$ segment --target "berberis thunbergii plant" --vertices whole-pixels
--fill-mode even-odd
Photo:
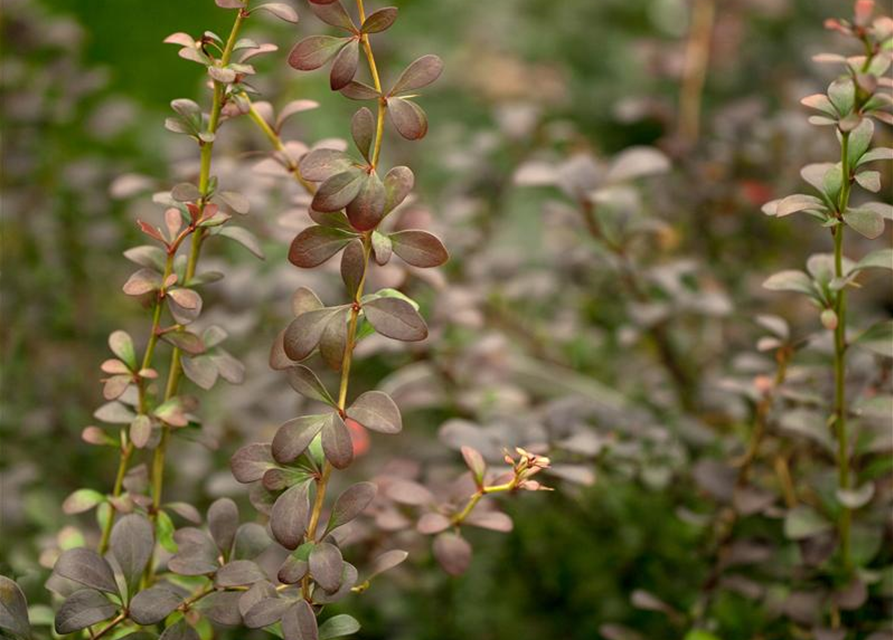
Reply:
[[[853,20],[828,20],[825,26],[854,40],[862,54],[847,57],[834,54],[819,54],[816,61],[842,66],[843,71],[824,93],[803,98],[802,103],[820,113],[809,118],[811,123],[835,132],[841,152],[836,162],[808,165],[801,171],[804,180],[812,186],[816,194],[796,194],[765,204],[764,212],[777,218],[804,211],[830,231],[834,252],[810,256],[806,271],[788,270],[772,275],[764,284],[770,290],[795,292],[806,296],[819,312],[822,325],[833,336],[833,392],[828,394],[826,425],[836,442],[837,489],[822,502],[822,511],[836,519],[835,554],[831,576],[836,586],[865,591],[864,583],[872,580],[868,563],[874,554],[856,553],[855,520],[865,513],[865,527],[878,525],[864,508],[872,502],[876,487],[870,476],[862,479],[875,448],[876,435],[864,424],[850,397],[851,383],[847,366],[851,348],[863,348],[880,357],[893,358],[893,322],[888,320],[869,327],[852,328],[848,323],[847,296],[850,289],[858,288],[861,274],[868,269],[893,269],[893,248],[876,249],[853,261],[845,255],[845,238],[853,233],[873,241],[884,233],[885,221],[893,219],[892,205],[854,197],[857,187],[874,194],[881,190],[881,173],[874,168],[876,162],[893,160],[893,148],[872,147],[876,121],[893,125],[890,70],[893,46],[893,20],[885,16],[876,17],[874,0],[856,0]],[[801,508],[789,514],[785,532],[800,531],[799,540],[824,532],[823,518],[813,511]],[[840,627],[840,610],[853,607],[834,604],[829,618],[834,628]],[[857,597],[858,606],[865,600]]]
[[[367,481],[351,485],[327,508],[327,491],[333,471],[347,468],[355,457],[351,429],[393,434],[402,430],[401,412],[391,398],[381,391],[368,391],[349,401],[350,372],[356,343],[373,333],[401,341],[423,341],[429,332],[415,302],[395,289],[364,292],[371,261],[383,266],[395,255],[416,268],[437,267],[448,259],[440,239],[423,230],[378,231],[382,221],[406,199],[413,187],[414,173],[404,165],[381,171],[380,160],[387,116],[402,137],[416,141],[427,134],[427,117],[415,100],[417,91],[437,80],[444,66],[438,56],[426,55],[411,63],[388,89],[383,88],[369,38],[393,25],[398,9],[388,6],[367,15],[362,0],[357,0],[357,23],[337,1],[312,0],[310,7],[321,20],[347,32],[347,37],[311,36],[296,44],[287,61],[298,70],[314,70],[332,59],[331,88],[352,99],[375,101],[376,113],[362,106],[349,126],[360,157],[324,145],[305,153],[279,139],[280,121],[308,106],[307,100],[290,104],[273,127],[251,101],[251,58],[277,49],[239,36],[245,21],[261,10],[288,22],[298,22],[297,12],[284,3],[249,6],[248,0],[215,0],[218,6],[236,13],[226,41],[207,31],[199,38],[177,32],[164,41],[180,46],[179,56],[205,66],[212,95],[208,112],[190,99],[175,99],[165,128],[194,139],[201,157],[196,182],[179,184],[154,199],[165,208],[163,229],[139,220],[140,230],[156,244],[132,248],[125,255],[140,267],[124,284],[124,293],[140,298],[150,312],[151,324],[141,358],[130,335],[116,330],[108,341],[115,358],[103,363],[105,405],[96,412],[96,419],[119,427],[114,435],[94,425],[83,430],[85,442],[118,450],[121,460],[111,493],[81,488],[66,500],[63,510],[74,515],[96,508],[100,527],[97,548],[75,547],[62,551],[47,586],[62,599],[55,616],[55,633],[82,637],[179,640],[214,637],[213,625],[263,628],[288,640],[313,640],[351,636],[360,628],[357,621],[345,613],[316,622],[326,605],[369,588],[372,578],[404,561],[408,553],[395,548],[385,552],[362,574],[342,557],[343,532],[374,500],[377,486]],[[251,502],[268,517],[271,537],[289,552],[273,581],[255,560],[271,543],[266,527],[257,523],[240,524],[238,506],[228,498],[216,500],[208,509],[205,530],[196,507],[163,499],[167,451],[180,433],[199,429],[196,398],[180,390],[183,375],[201,389],[210,389],[219,378],[238,384],[244,376],[244,367],[220,346],[227,332],[213,325],[198,333],[188,329],[203,309],[198,288],[223,276],[197,270],[202,247],[212,235],[231,238],[262,258],[258,242],[245,228],[230,226],[230,213],[247,214],[250,204],[244,195],[221,188],[212,172],[213,149],[222,123],[247,113],[275,145],[274,157],[312,196],[308,212],[314,223],[293,239],[288,260],[301,269],[315,268],[339,253],[347,302],[327,307],[310,289],[300,288],[291,299],[295,317],[274,347],[270,364],[286,371],[293,389],[326,409],[282,424],[272,444],[250,444],[232,456],[235,479],[252,484]],[[508,471],[489,475],[479,454],[465,448],[473,486],[463,508],[445,515],[433,548],[440,563],[453,574],[465,569],[471,550],[459,533],[485,494],[543,488],[530,477],[548,465],[548,459],[519,449],[520,461],[506,455]],[[32,637],[24,595],[13,580],[0,576],[0,630],[4,636]],[[333,395],[305,361],[317,352],[325,364],[341,374],[338,389]],[[173,347],[162,386],[154,357],[160,341]],[[372,86],[355,80],[361,48],[368,63]],[[133,465],[142,451],[149,452],[149,465]],[[175,528],[175,517],[194,525]]]

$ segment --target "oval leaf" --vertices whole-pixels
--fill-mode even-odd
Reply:
[[[370,430],[388,434],[399,433],[402,429],[402,419],[399,409],[393,400],[386,393],[379,391],[368,391],[359,396],[346,412],[348,416]]]
[[[271,515],[271,529],[276,540],[287,549],[296,549],[303,540],[303,536],[309,521],[310,508],[309,499],[309,484],[305,482],[294,486],[283,493],[274,503]]]
[[[422,318],[413,306],[404,300],[392,297],[384,297],[371,300],[362,306],[367,319],[376,331],[385,336],[402,341],[417,341],[424,340],[428,334],[427,326]]]

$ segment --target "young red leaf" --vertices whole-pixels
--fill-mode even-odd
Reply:
[[[309,152],[300,160],[299,167],[302,176],[309,181],[321,182],[354,166],[354,160],[347,154],[339,149],[321,148]]]
[[[322,35],[317,35],[306,38],[295,45],[288,57],[288,64],[296,69],[306,71],[318,69],[330,60],[348,43],[349,39]]]
[[[270,444],[252,443],[241,448],[232,456],[230,465],[233,475],[239,483],[248,483],[255,482],[261,479],[266,471],[275,466],[271,451]]]
[[[313,268],[325,262],[342,249],[356,236],[334,228],[315,225],[306,229],[296,236],[290,246],[288,258],[291,263],[301,268]]]
[[[353,485],[340,494],[334,503],[325,534],[351,521],[360,515],[369,505],[375,497],[377,490],[376,485],[370,482],[362,482]]]
[[[364,247],[363,242],[359,239],[355,239],[349,243],[342,254],[340,272],[348,294],[351,298],[355,297],[359,284],[363,277],[365,270]]]
[[[322,446],[326,457],[333,466],[338,469],[343,469],[349,466],[353,459],[353,447],[350,434],[342,418],[336,413],[332,413],[332,420],[325,425],[322,430]]]
[[[284,3],[269,3],[257,6],[251,11],[266,11],[284,21],[291,23],[296,23],[299,21],[299,17],[296,11],[290,6]]]
[[[428,127],[427,117],[424,111],[413,101],[403,98],[390,97],[388,101],[388,110],[392,123],[400,135],[409,140],[417,140],[422,138],[426,135]]]
[[[346,347],[348,330],[346,319],[350,308],[344,307],[337,313],[333,315],[326,325],[319,342],[319,350],[320,354],[330,368],[336,371],[340,371],[343,364],[343,358]]]
[[[352,137],[359,151],[366,160],[370,162],[370,152],[375,132],[375,118],[371,111],[365,107],[361,107],[354,115],[351,122],[351,131]]]
[[[416,90],[432,83],[441,75],[443,68],[443,62],[438,56],[430,54],[421,57],[414,61],[406,68],[392,88],[389,94],[391,96]]]
[[[290,323],[285,332],[283,344],[285,353],[291,360],[298,362],[307,358],[318,345],[327,324],[332,317],[338,310],[338,308],[324,308],[304,313]]]
[[[342,579],[343,561],[341,552],[335,545],[323,542],[314,546],[310,553],[308,561],[310,574],[317,583],[326,591],[333,592],[337,590],[341,584]]]
[[[355,81],[352,81],[345,86],[341,91],[342,95],[350,99],[362,101],[365,100],[373,100],[379,97],[379,92],[372,87],[363,83]]]
[[[310,3],[310,9],[319,19],[328,24],[348,31],[353,33],[357,31],[353,21],[340,2],[334,1],[326,4],[316,3]]]
[[[386,200],[386,188],[374,170],[373,171],[366,176],[356,197],[347,204],[346,212],[352,226],[359,231],[367,231],[376,227],[381,221],[384,216]]]
[[[384,182],[386,194],[385,203],[385,213],[388,213],[398,206],[404,201],[411,191],[414,185],[414,174],[407,166],[397,166],[388,171],[384,178]]]
[[[353,38],[341,49],[335,58],[330,74],[330,86],[333,91],[337,91],[343,88],[352,81],[357,71],[359,58],[359,40]]]
[[[363,23],[361,29],[363,33],[378,33],[384,31],[392,26],[397,17],[398,9],[395,7],[385,7],[375,11],[369,15]]]
[[[366,172],[354,167],[333,176],[322,183],[312,199],[311,206],[315,210],[323,212],[332,212],[341,210],[354,200],[364,186],[369,176]]]
[[[317,620],[312,608],[306,600],[298,600],[296,603],[285,611],[282,617],[282,629],[284,640],[319,640],[319,632],[317,624]]]
[[[474,448],[467,446],[461,446],[461,452],[466,464],[474,477],[477,485],[481,486],[487,466],[481,454]]]

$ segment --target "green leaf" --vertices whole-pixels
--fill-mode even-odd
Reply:
[[[825,173],[822,179],[822,190],[825,194],[832,202],[836,202],[842,187],[843,183],[842,166],[838,163],[830,167]]]
[[[837,489],[835,493],[838,501],[843,505],[849,509],[858,509],[869,503],[875,492],[875,486],[873,482],[868,482],[859,487],[849,490]]]
[[[359,622],[351,616],[346,614],[340,614],[330,618],[323,622],[319,629],[319,640],[329,640],[349,636],[358,632],[361,628]]]
[[[802,293],[815,298],[815,292],[813,288],[812,281],[806,273],[798,270],[785,270],[772,275],[763,284],[764,288],[775,291],[792,291]]]
[[[869,239],[874,239],[880,236],[883,232],[885,224],[883,218],[879,212],[868,209],[863,208],[859,209],[849,209],[843,216],[843,220],[845,224],[863,236]]]
[[[64,513],[71,515],[85,512],[100,504],[105,501],[106,497],[97,491],[87,488],[83,488],[75,491],[67,497],[63,503],[62,508]]]
[[[689,631],[684,638],[684,640],[721,640],[718,636],[706,631],[698,629],[694,629]]]
[[[855,340],[855,344],[876,354],[889,358],[893,358],[893,320],[888,320],[874,325],[864,332]]]
[[[243,227],[233,226],[226,226],[219,229],[218,235],[226,237],[240,244],[261,260],[265,259],[265,255],[258,239],[249,231]]]
[[[786,197],[777,202],[775,212],[775,216],[782,217],[801,211],[810,210],[825,211],[826,208],[822,200],[814,196],[803,194],[796,194]]]
[[[874,132],[874,122],[869,118],[864,118],[860,124],[849,133],[847,156],[850,168],[857,166],[858,162],[869,149]]]
[[[856,272],[870,268],[877,268],[893,270],[893,249],[887,248],[873,251],[866,255],[858,262],[850,273]]]
[[[799,540],[811,537],[828,530],[833,526],[817,512],[810,507],[802,505],[790,510],[785,517],[784,526],[784,532],[786,537],[793,540]]]
[[[159,510],[156,525],[156,536],[160,545],[167,551],[171,553],[176,553],[179,548],[174,540],[173,535],[175,528],[170,516],[164,510]]]
[[[109,337],[109,346],[112,352],[132,370],[137,369],[137,360],[133,342],[130,335],[123,331],[120,330],[112,332]]]
[[[856,165],[859,166],[876,161],[888,161],[893,160],[893,148],[885,147],[878,147],[867,151],[864,155],[863,154]]]
[[[836,79],[828,88],[828,97],[840,116],[846,116],[851,112],[855,103],[855,86],[852,78]]]

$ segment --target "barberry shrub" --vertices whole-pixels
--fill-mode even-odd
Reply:
[[[140,268],[124,282],[124,293],[142,300],[151,321],[142,352],[128,333],[116,331],[108,338],[113,357],[102,364],[105,404],[94,414],[99,422],[119,426],[114,432],[91,425],[83,431],[84,442],[116,450],[120,464],[110,493],[80,488],[62,506],[69,515],[96,510],[100,531],[96,550],[79,546],[61,551],[46,587],[62,599],[53,620],[57,635],[177,639],[211,637],[211,625],[263,628],[289,640],[347,637],[359,630],[360,624],[346,613],[318,619],[327,605],[369,588],[371,579],[403,562],[408,553],[394,547],[377,556],[362,573],[342,557],[350,526],[375,500],[378,487],[369,481],[352,484],[328,505],[330,479],[353,462],[356,441],[366,430],[391,435],[403,429],[401,412],[389,395],[373,389],[347,401],[355,346],[371,333],[406,342],[425,340],[429,332],[416,302],[394,288],[365,293],[368,270],[395,257],[417,268],[438,267],[449,258],[438,237],[419,228],[380,232],[380,224],[410,195],[415,177],[407,166],[381,171],[380,162],[387,119],[406,140],[423,139],[429,125],[415,93],[435,81],[444,67],[437,55],[419,57],[385,90],[375,62],[370,36],[388,30],[396,20],[397,9],[389,6],[367,14],[362,0],[357,0],[356,21],[340,2],[311,2],[310,8],[322,21],[349,34],[310,36],[293,47],[287,62],[298,70],[314,70],[331,61],[330,86],[350,99],[373,102],[376,112],[362,106],[353,116],[349,129],[360,158],[348,154],[341,143],[322,143],[313,148],[279,137],[284,120],[316,105],[300,99],[285,106],[274,121],[269,105],[253,102],[251,57],[275,52],[278,47],[239,36],[247,20],[260,10],[293,24],[299,17],[288,4],[216,0],[217,6],[234,12],[233,26],[226,40],[209,31],[196,38],[181,31],[164,40],[179,47],[179,57],[205,66],[212,97],[207,111],[190,99],[175,99],[165,128],[194,140],[200,154],[197,181],[180,183],[153,199],[165,208],[162,227],[139,219],[139,229],[154,243],[129,249],[124,255]],[[200,271],[200,257],[207,240],[218,236],[233,240],[263,259],[259,241],[246,229],[232,224],[233,216],[249,213],[249,198],[221,186],[212,172],[213,150],[223,124],[246,114],[273,144],[272,158],[308,192],[310,225],[293,240],[287,257],[297,267],[311,270],[339,254],[347,301],[328,307],[309,288],[300,287],[291,300],[295,318],[272,347],[271,367],[284,370],[292,389],[321,408],[283,424],[271,444],[247,444],[231,458],[235,479],[251,485],[250,498],[267,523],[241,522],[236,502],[224,497],[212,503],[204,519],[194,505],[165,499],[166,453],[185,435],[200,437],[199,400],[181,389],[184,376],[200,389],[208,390],[221,378],[236,385],[244,380],[244,367],[221,347],[227,332],[215,325],[193,332],[203,306],[200,288],[221,278],[223,274]],[[459,534],[464,523],[505,531],[512,527],[505,514],[475,511],[486,494],[545,489],[532,477],[550,464],[548,458],[521,449],[506,455],[507,471],[490,470],[477,450],[463,448],[470,481],[466,498],[423,517],[422,533],[435,534],[434,553],[447,573],[460,574],[470,562],[471,545]],[[14,581],[1,577],[0,630],[15,637],[31,637],[27,603]],[[272,579],[256,560],[276,541],[285,558]],[[305,362],[317,353],[322,364],[341,375],[335,394]],[[361,50],[368,63],[372,85],[356,81]],[[159,373],[157,347],[170,345],[170,363]],[[414,488],[403,486],[403,504],[428,505],[410,496]]]

